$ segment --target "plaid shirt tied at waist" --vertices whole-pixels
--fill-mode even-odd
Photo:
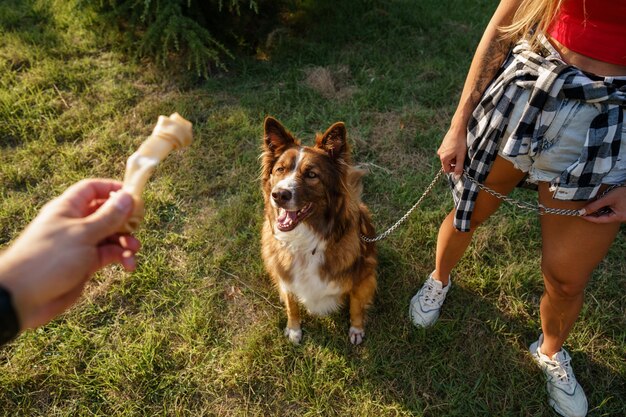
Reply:
[[[530,90],[528,99],[518,124],[513,129],[502,153],[512,157],[527,154],[533,156],[539,153],[543,136],[555,117],[562,99],[574,99],[594,104],[601,112],[590,124],[580,156],[575,162],[550,183],[555,198],[562,200],[589,200],[596,195],[604,177],[615,165],[620,148],[623,122],[623,110],[626,103],[626,80],[616,80],[612,77],[598,77],[585,74],[580,70],[563,62],[558,53],[543,36],[541,40],[543,48],[540,54],[531,50],[527,41],[523,40],[518,43],[482,97],[468,124],[467,154],[464,166],[466,172],[482,184],[486,178],[499,149],[499,143],[507,128],[511,112],[523,90]],[[470,231],[470,219],[479,190],[477,186],[463,176],[456,182],[450,174],[449,178],[456,206],[454,225],[460,231]]]

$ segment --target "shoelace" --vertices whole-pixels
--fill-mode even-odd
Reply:
[[[424,295],[424,300],[426,304],[432,305],[438,303],[440,303],[442,299],[443,290],[436,290],[433,285],[429,283],[425,288]]]
[[[546,362],[549,368],[549,372],[555,376],[560,383],[565,385],[570,386],[574,384],[576,380],[573,374],[573,371],[570,365],[571,358],[567,358],[560,362],[551,360]]]

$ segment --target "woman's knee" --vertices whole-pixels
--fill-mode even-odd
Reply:
[[[577,298],[583,294],[589,280],[589,276],[584,275],[569,271],[564,272],[555,270],[542,263],[542,270],[546,291],[552,296],[562,298]]]

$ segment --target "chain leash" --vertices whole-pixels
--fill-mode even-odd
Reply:
[[[581,216],[585,213],[582,209],[578,210],[570,209],[560,209],[547,207],[541,204],[534,204],[514,199],[506,195],[500,193],[490,188],[479,182],[465,171],[461,174],[481,190],[495,197],[522,209],[535,212],[540,215],[549,214],[568,216]],[[381,234],[375,237],[370,237],[360,234],[360,239],[367,243],[373,243],[385,239],[398,228],[401,224],[405,222],[415,209],[420,205],[423,200],[431,191],[444,172],[442,167],[428,186],[415,204],[394,224]],[[598,198],[602,197],[612,190],[621,186],[619,183],[608,187]]]
[[[366,236],[360,233],[360,239],[367,243],[373,243],[381,240],[385,238],[399,227],[421,203],[423,199],[427,196],[435,185],[438,180],[440,179],[444,172],[442,168],[428,186],[423,193],[416,203],[407,211],[405,215],[401,217],[398,221],[384,232],[377,236],[372,238]]]
[[[463,176],[467,178],[471,182],[477,186],[480,190],[484,191],[493,196],[506,202],[516,206],[519,208],[538,213],[539,215],[550,214],[569,216],[581,216],[584,212],[581,210],[549,208],[541,204],[535,205],[534,204],[514,199],[489,188],[479,182],[464,171]]]

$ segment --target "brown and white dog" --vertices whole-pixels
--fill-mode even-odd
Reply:
[[[265,217],[262,234],[262,254],[266,269],[279,290],[281,300],[285,303],[288,317],[285,334],[292,343],[299,343],[302,337],[301,320],[298,303],[303,304],[311,314],[324,315],[339,309],[349,297],[350,319],[349,339],[354,344],[362,343],[364,335],[364,316],[366,307],[372,302],[376,288],[376,275],[377,257],[375,245],[361,241],[359,235],[374,236],[374,231],[368,209],[361,201],[363,171],[352,166],[349,147],[346,138],[346,129],[343,123],[335,123],[322,135],[318,134],[312,147],[302,145],[275,118],[267,117],[264,123],[264,136],[262,160],[262,184],[265,206]]]

